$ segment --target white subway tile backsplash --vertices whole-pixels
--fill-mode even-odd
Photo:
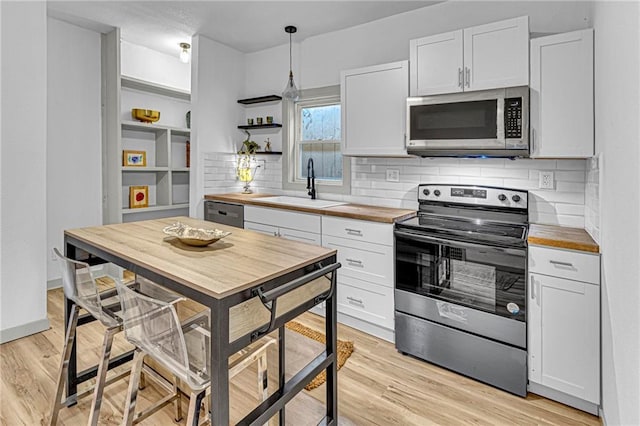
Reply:
[[[477,177],[465,176],[461,176],[458,183],[466,185],[482,185],[489,186],[504,187],[504,180],[496,178]]]
[[[556,170],[554,177],[556,181],[575,182],[585,182],[586,175],[584,171],[566,171]]]
[[[482,167],[480,176],[485,177],[506,178],[519,179],[529,179],[529,171],[525,169],[518,169],[496,168],[486,168]]]
[[[527,169],[548,170],[552,170],[556,168],[556,160],[545,160],[523,159],[516,159],[514,160],[505,160],[505,168],[523,168]]]
[[[440,167],[439,170],[440,175],[445,176],[480,176],[480,167],[468,167],[458,166],[456,167]]]
[[[585,192],[585,184],[580,182],[576,182],[556,181],[556,191],[561,192]]]
[[[320,198],[341,200],[349,202],[401,208],[417,209],[417,184],[474,184],[530,190],[529,203],[530,221],[568,226],[588,226],[595,228],[592,223],[598,223],[598,189],[597,162],[594,170],[589,161],[581,160],[488,159],[428,158],[351,158],[352,173],[351,195],[320,194]],[[235,178],[235,155],[227,153],[210,153],[205,156],[205,187],[207,192],[232,192],[241,190],[243,184]],[[278,156],[258,156],[261,165],[251,186],[255,191],[306,197],[306,191],[282,191],[282,158]],[[556,185],[554,190],[539,190],[538,183],[540,169],[553,171]],[[398,169],[400,173],[400,182],[386,182],[386,172],[388,168]]]

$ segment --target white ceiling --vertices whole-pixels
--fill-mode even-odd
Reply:
[[[160,51],[171,54],[179,52],[178,42],[190,42],[191,36],[201,34],[243,52],[253,52],[288,43],[288,35],[284,30],[285,25],[296,25],[299,31],[293,35],[293,41],[298,42],[315,35],[339,30],[434,4],[440,1],[280,1],[80,1],[64,1],[48,0],[48,12],[50,16],[106,33],[111,27],[120,27],[122,39]]]

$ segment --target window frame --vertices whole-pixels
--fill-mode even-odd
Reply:
[[[306,191],[306,178],[296,180],[298,163],[298,153],[299,149],[296,143],[296,136],[300,129],[300,123],[297,119],[298,106],[304,107],[336,104],[340,104],[340,85],[301,90],[298,102],[284,99],[282,103],[283,111],[283,140],[282,186],[286,190],[293,190]],[[351,194],[351,158],[342,155],[342,182],[316,179],[316,188],[319,193]],[[341,152],[344,147],[341,134]],[[340,127],[343,128],[343,122]]]

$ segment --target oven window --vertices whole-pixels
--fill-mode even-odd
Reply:
[[[455,242],[445,245],[419,242],[399,237],[396,240],[396,288],[418,294],[521,321],[525,321],[526,277],[526,250],[506,251],[495,247],[471,247],[463,245],[456,246]],[[519,312],[513,314],[515,306]]]
[[[489,100],[429,105],[410,106],[410,140],[448,140],[471,139],[497,139],[497,100]]]

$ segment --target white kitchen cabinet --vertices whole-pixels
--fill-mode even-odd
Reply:
[[[320,216],[306,213],[301,213],[278,209],[250,206],[245,206],[244,215],[244,225],[245,229],[261,232],[266,234],[316,245],[321,245],[321,238],[320,227],[321,225]]]
[[[531,158],[582,158],[594,156],[594,127],[593,114],[594,110],[593,73],[593,29],[584,30],[538,38],[531,41],[530,124]]]
[[[529,370],[529,387],[530,391],[592,413],[597,414],[600,398],[600,280],[598,255],[541,247],[529,246],[528,340]]]
[[[529,38],[528,17],[524,16],[506,20],[416,39],[410,41],[410,96],[419,96],[529,85]]]
[[[342,154],[348,156],[406,156],[405,135],[406,122],[405,118],[406,100],[408,93],[408,61],[401,61],[392,63],[345,71],[341,72],[342,136]]]
[[[389,341],[394,341],[394,263],[393,240],[393,224],[377,223],[359,220],[322,216],[322,246],[337,249],[337,257],[342,266],[338,273],[337,301],[338,321]]]

